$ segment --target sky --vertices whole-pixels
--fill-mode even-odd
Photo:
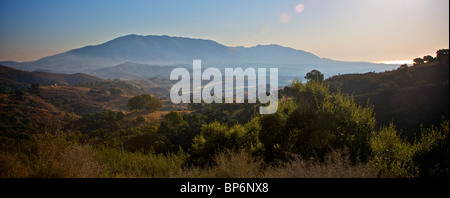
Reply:
[[[320,57],[346,61],[384,62],[388,61],[401,62],[410,61],[416,57],[421,57],[428,54],[434,56],[437,49],[449,48],[449,0],[213,0],[144,0],[39,0],[0,0],[0,60],[31,61],[47,56],[90,45],[97,45],[127,34],[150,35],[163,35],[210,39],[227,46],[250,46],[274,44],[311,52]]]

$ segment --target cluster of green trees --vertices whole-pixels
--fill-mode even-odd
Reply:
[[[154,97],[149,94],[140,94],[142,95],[135,96],[130,99],[129,100],[126,106],[129,110],[133,111],[138,110],[136,111],[144,110],[149,112],[158,110],[162,108],[162,102],[158,99]]]
[[[190,105],[197,112],[184,115],[174,112],[167,114],[160,123],[146,124],[144,117],[139,117],[131,123],[125,121],[123,113],[112,111],[88,114],[82,117],[77,124],[78,130],[92,138],[100,138],[105,142],[101,144],[118,145],[132,152],[142,151],[146,153],[166,154],[182,152],[189,156],[186,165],[203,167],[213,165],[216,154],[226,151],[245,151],[253,156],[262,158],[268,164],[291,160],[293,155],[306,159],[313,158],[323,162],[329,154],[337,150],[347,150],[352,163],[363,162],[377,168],[381,176],[390,177],[421,177],[448,175],[448,158],[439,158],[449,152],[448,139],[448,121],[444,121],[440,128],[434,127],[426,130],[412,142],[402,138],[393,124],[377,129],[373,106],[359,104],[349,95],[342,92],[330,90],[321,73],[313,70],[306,75],[307,84],[296,80],[282,91],[286,98],[280,101],[277,113],[268,115],[257,115],[255,109],[259,104],[208,104]],[[131,110],[155,111],[161,108],[161,102],[147,93],[130,98],[127,107]]]
[[[242,103],[238,104],[230,103],[226,103],[218,103],[210,104],[200,103],[198,104],[194,103],[190,103],[188,106],[189,109],[194,111],[198,114],[205,115],[205,122],[210,123],[216,121],[230,125],[236,124],[238,123],[242,124],[250,121],[251,117],[258,114],[260,103]]]
[[[325,84],[314,80],[304,84],[295,80],[289,87],[291,100],[281,100],[277,113],[268,115],[260,115],[254,114],[247,122],[239,123],[229,120],[225,122],[210,120],[203,114],[188,114],[183,116],[175,112],[168,113],[159,125],[145,125],[134,128],[130,126],[120,130],[117,134],[128,135],[126,140],[122,138],[125,147],[131,151],[143,150],[150,153],[154,152],[164,154],[184,151],[189,157],[188,164],[196,166],[208,166],[215,163],[214,158],[217,154],[227,150],[244,151],[258,157],[262,157],[266,163],[271,164],[292,159],[293,155],[306,159],[313,158],[320,161],[325,160],[327,155],[337,150],[347,150],[352,163],[362,162],[376,167],[382,177],[423,177],[448,175],[449,160],[445,156],[449,153],[448,136],[448,121],[443,121],[440,127],[433,127],[425,130],[412,142],[403,139],[392,124],[377,130],[375,126],[376,122],[373,112],[373,107],[358,105],[349,95],[339,92],[332,92]],[[107,122],[103,126],[110,129],[114,129],[115,125]],[[109,120],[114,121],[114,116],[109,116]]]
[[[106,110],[107,111],[96,112],[83,115],[80,119],[74,122],[71,126],[75,129],[81,131],[85,134],[94,137],[107,138],[111,133],[120,129],[122,124],[124,120],[124,114],[121,112]]]
[[[257,115],[244,124],[234,124],[230,126],[226,123],[214,122],[202,124],[200,131],[193,138],[191,147],[184,145],[191,158],[191,162],[199,165],[211,163],[215,153],[227,150],[244,150],[253,155],[263,157],[267,163],[272,163],[289,160],[293,154],[305,159],[313,158],[324,161],[327,155],[336,150],[346,149],[349,153],[351,161],[355,163],[359,161],[370,164],[377,168],[382,176],[389,177],[423,177],[448,175],[449,159],[445,155],[449,152],[448,137],[448,121],[443,121],[441,128],[435,127],[426,130],[411,143],[401,138],[399,133],[392,124],[386,127],[381,127],[378,131],[375,127],[376,121],[373,112],[373,107],[359,105],[348,95],[338,92],[331,92],[327,86],[316,81],[311,81],[305,84],[295,80],[290,87],[292,100],[280,101],[277,113],[263,116]],[[190,124],[183,121],[182,117],[174,113],[165,120],[177,120],[174,128],[168,129],[165,125],[165,134],[179,134],[178,138],[169,138],[168,141],[175,145],[179,144],[171,141],[176,140],[188,131],[179,128],[186,128]],[[194,135],[196,131],[191,131],[190,138]]]
[[[292,83],[291,88],[291,94],[293,99],[281,103],[280,107],[276,114],[266,115],[261,117],[261,132],[259,137],[265,146],[266,158],[272,159],[274,154],[278,153],[287,152],[299,154],[304,158],[317,157],[321,158],[332,149],[340,149],[346,147],[349,149],[353,159],[360,157],[367,160],[368,146],[366,141],[375,126],[375,120],[371,107],[363,107],[356,104],[351,97],[340,93],[331,93],[328,87],[316,81],[311,81],[305,85],[298,81]]]

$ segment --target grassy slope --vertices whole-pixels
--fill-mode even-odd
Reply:
[[[124,95],[116,96],[112,96],[107,93],[100,93],[93,91],[89,88],[81,87],[77,87],[62,85],[52,85],[54,86],[41,87],[39,91],[39,96],[48,101],[52,104],[61,109],[68,112],[73,112],[79,115],[81,115],[93,112],[97,112],[106,109],[117,111],[126,111],[126,104],[128,100],[132,96]]]
[[[20,92],[22,93],[10,94],[0,94],[0,127],[3,135],[16,135],[21,132],[26,133],[41,133],[61,130],[60,129],[71,120],[76,118],[74,114],[69,114],[56,108],[51,104],[36,95]]]

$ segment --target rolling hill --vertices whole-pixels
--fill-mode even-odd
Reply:
[[[419,133],[421,127],[429,127],[438,125],[443,119],[448,119],[449,115],[449,61],[448,56],[442,60],[435,60],[429,63],[420,64],[404,68],[400,67],[396,70],[379,73],[351,74],[334,76],[324,81],[330,85],[330,90],[343,92],[353,96],[355,100],[362,105],[366,105],[369,101],[374,108],[375,116],[379,126],[385,126],[392,122],[397,128],[402,130],[402,135],[413,140],[415,136]]]
[[[4,80],[15,81],[20,83],[29,84],[33,83],[48,84],[68,84],[70,85],[82,82],[104,81],[104,80],[96,77],[85,74],[80,73],[72,74],[62,74],[42,72],[35,72],[23,71],[8,67],[0,65],[0,79]]]

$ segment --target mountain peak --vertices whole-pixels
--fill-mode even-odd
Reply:
[[[24,63],[14,63],[2,62],[6,65],[30,71],[41,70],[46,70],[65,73],[92,72],[101,68],[112,67],[124,63],[131,64],[131,63],[163,66],[174,65],[184,65],[191,64],[193,59],[200,59],[209,66],[232,66],[259,65],[263,64],[268,65],[278,65],[282,64],[301,65],[320,65],[331,64],[330,61],[324,60],[311,53],[304,51],[282,46],[275,44],[263,45],[259,45],[252,47],[229,47],[211,40],[163,35],[145,35],[130,34],[119,37],[98,45],[93,45],[71,50],[67,52],[43,58],[36,61]]]

